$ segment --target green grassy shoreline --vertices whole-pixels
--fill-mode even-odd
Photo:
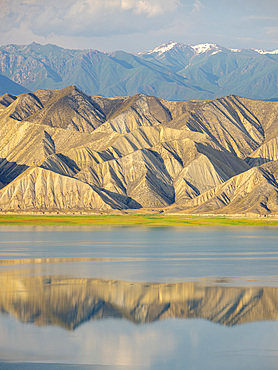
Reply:
[[[207,216],[185,215],[159,215],[155,214],[112,215],[28,215],[2,215],[0,217],[0,225],[20,225],[59,226],[57,225],[66,226],[139,226],[195,226],[226,226],[233,225],[238,226],[242,225],[257,226],[271,226],[278,227],[278,218],[251,218],[243,217],[221,216]]]

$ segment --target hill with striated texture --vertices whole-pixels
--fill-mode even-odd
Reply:
[[[61,90],[41,90],[16,96],[5,94],[0,99],[0,211],[79,212],[114,212],[141,208],[147,212],[228,213],[278,214],[278,102],[255,101],[231,95],[220,99],[201,101],[169,101],[140,94],[130,97],[105,98],[87,95],[73,85]]]
[[[278,99],[278,50],[273,51],[236,49],[230,49],[214,44],[186,45],[181,43],[169,42],[149,51],[132,54],[124,51],[102,52],[95,50],[76,50],[64,49],[55,45],[42,45],[35,43],[28,45],[5,45],[0,47],[0,79],[0,94],[8,93],[17,94],[24,92],[23,88],[33,92],[39,89],[60,89],[70,85],[75,85],[89,95],[114,96],[129,96],[139,94],[154,95],[161,98],[172,100],[212,99],[227,95],[233,94],[255,99],[273,100]]]

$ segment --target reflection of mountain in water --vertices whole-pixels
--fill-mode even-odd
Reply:
[[[167,318],[201,318],[229,326],[255,321],[278,320],[278,288],[241,288],[214,286],[206,286],[195,283],[174,283],[164,284],[156,283],[152,284],[117,281],[109,281],[93,279],[80,279],[38,276],[32,277],[22,277],[13,272],[0,274],[0,311],[10,313],[24,322],[32,322],[38,325],[57,325],[70,329],[74,329],[87,320],[111,317],[124,318],[136,323],[146,323]]]

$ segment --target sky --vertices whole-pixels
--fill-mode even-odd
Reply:
[[[271,50],[278,49],[278,0],[0,0],[0,44],[28,44],[34,42],[45,44],[49,43],[72,49],[96,49],[102,51],[124,50],[130,52],[146,51],[169,41],[174,41],[192,45],[209,42],[230,48],[250,48]]]

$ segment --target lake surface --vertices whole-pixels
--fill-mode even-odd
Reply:
[[[217,228],[149,227],[145,228],[115,227],[32,227],[0,226],[0,368],[80,369],[240,369],[278,369],[278,229],[272,228],[226,227]]]

